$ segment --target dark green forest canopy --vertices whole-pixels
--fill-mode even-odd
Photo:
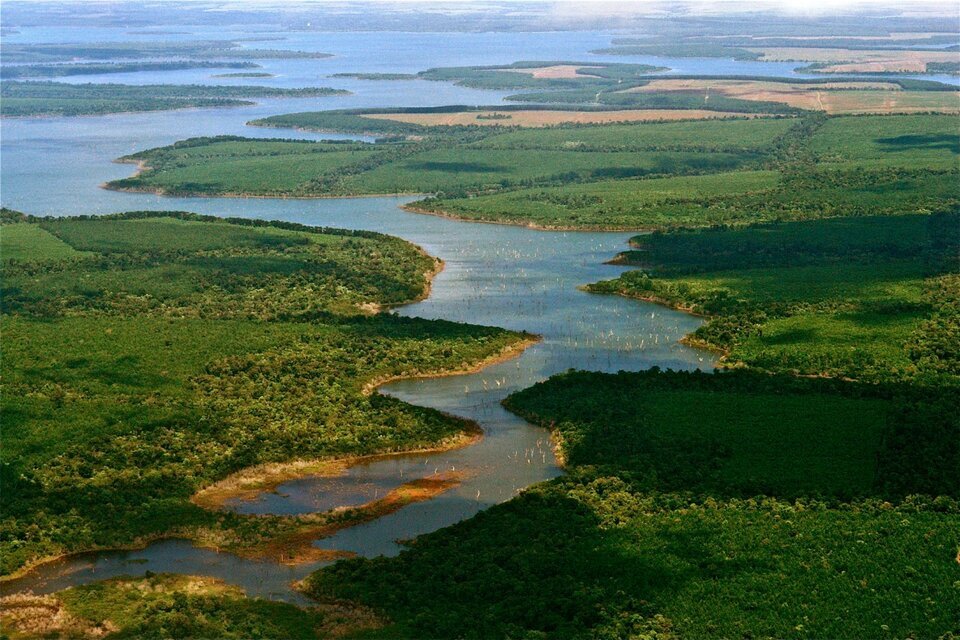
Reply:
[[[376,378],[456,369],[500,353],[524,337],[499,329],[370,313],[382,306],[408,302],[424,294],[437,262],[408,243],[382,234],[166,212],[143,212],[93,218],[29,218],[4,209],[0,237],[3,282],[4,382],[3,520],[0,524],[4,575],[38,558],[91,548],[119,546],[168,532],[217,542],[223,549],[254,544],[297,527],[296,520],[215,515],[188,502],[198,489],[244,467],[260,463],[384,452],[435,445],[471,427],[461,420],[363,391]]]
[[[715,374],[652,371],[612,375],[582,372],[566,373],[509,397],[507,406],[533,422],[553,429],[568,460],[568,476],[536,487],[459,525],[421,537],[397,558],[342,561],[311,576],[308,591],[319,598],[349,598],[384,611],[394,623],[375,637],[484,637],[618,638],[657,633],[659,637],[788,637],[800,626],[814,637],[858,638],[871,633],[936,637],[951,630],[958,613],[950,579],[955,570],[956,528],[960,523],[960,458],[955,395],[922,390],[740,372]],[[918,589],[928,595],[920,605],[914,596]]]
[[[393,623],[375,636],[608,638],[637,637],[939,637],[953,629],[960,610],[953,590],[960,511],[960,412],[956,391],[960,378],[956,346],[960,340],[960,219],[957,207],[957,138],[953,119],[936,115],[808,119],[780,141],[774,170],[585,184],[561,188],[518,190],[460,200],[466,212],[518,210],[525,192],[536,193],[541,221],[626,203],[645,205],[659,232],[637,236],[619,261],[639,268],[589,290],[640,297],[698,311],[710,317],[691,340],[726,351],[726,362],[741,368],[713,375],[655,370],[614,375],[571,371],[508,397],[505,405],[528,420],[552,430],[569,475],[539,486],[460,525],[421,537],[396,558],[342,561],[311,576],[308,591],[320,599],[348,598],[382,610]],[[538,132],[505,133],[532,144]],[[731,210],[753,210],[752,220],[728,216]],[[731,196],[719,190],[738,186],[745,192]],[[543,144],[565,131],[547,132]]]
[[[591,292],[613,293],[654,300],[706,314],[711,319],[691,336],[697,342],[726,352],[727,364],[744,364],[772,371],[833,375],[872,380],[896,380],[907,378],[928,385],[955,384],[960,375],[960,364],[955,346],[960,335],[960,214],[955,212],[901,217],[860,217],[759,226],[736,230],[712,230],[683,233],[658,233],[633,239],[638,248],[621,256],[621,261],[643,266],[616,279],[589,286]]]

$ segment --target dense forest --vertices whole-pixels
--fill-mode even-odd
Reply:
[[[693,637],[949,637],[960,612],[951,584],[956,572],[956,530],[960,522],[960,432],[956,394],[892,385],[880,386],[744,372],[709,374],[654,371],[613,375],[578,372],[558,376],[508,398],[507,407],[553,430],[567,462],[568,476],[538,486],[459,525],[421,537],[397,558],[342,561],[311,576],[307,591],[320,599],[348,598],[385,613],[392,623],[374,637],[554,637],[558,638]]]
[[[499,354],[529,338],[503,330],[375,313],[377,309],[423,296],[437,262],[406,242],[380,234],[166,212],[144,212],[92,218],[31,218],[6,210],[0,233],[3,281],[5,447],[2,468],[2,573],[7,574],[42,558],[85,549],[134,545],[156,536],[175,533],[209,545],[254,554],[270,540],[360,516],[350,510],[317,518],[249,517],[207,511],[189,502],[195,491],[241,468],[265,462],[337,457],[420,448],[455,440],[476,427],[461,420],[363,390],[370,382],[387,377],[458,369]]]

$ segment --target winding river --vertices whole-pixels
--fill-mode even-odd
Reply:
[[[543,340],[518,356],[468,375],[398,381],[379,390],[414,404],[432,407],[477,421],[485,431],[483,439],[469,447],[442,453],[401,455],[355,466],[336,478],[307,478],[288,482],[254,500],[229,505],[244,513],[295,514],[369,502],[407,481],[446,471],[463,472],[463,483],[445,493],[314,543],[321,548],[352,551],[365,556],[399,553],[397,541],[448,526],[511,497],[524,488],[560,474],[546,432],[505,411],[499,403],[508,394],[570,368],[610,371],[643,369],[655,365],[680,369],[713,368],[712,355],[678,344],[678,339],[698,326],[697,318],[642,302],[584,293],[577,286],[618,275],[624,269],[604,263],[624,248],[631,233],[547,232],[521,227],[471,223],[405,212],[398,207],[410,198],[299,200],[166,198],[101,190],[98,184],[130,174],[130,167],[110,163],[117,156],[191,136],[226,134],[277,136],[276,131],[244,127],[248,119],[299,110],[367,106],[498,103],[504,94],[420,81],[375,82],[327,78],[334,72],[410,72],[442,64],[497,64],[522,59],[589,59],[588,50],[608,44],[610,34],[282,34],[289,40],[269,45],[336,52],[332,59],[263,61],[278,77],[263,81],[274,86],[326,85],[352,89],[355,96],[265,101],[252,107],[86,117],[4,121],[2,143],[2,204],[34,214],[89,214],[138,209],[178,209],[217,215],[294,221],[306,224],[373,230],[405,238],[446,261],[428,299],[397,309],[395,313],[499,326],[541,334]],[[138,551],[87,553],[47,564],[3,586],[4,594],[27,589],[42,593],[123,574],[140,575],[149,570],[209,575],[243,587],[249,594],[301,603],[307,600],[289,586],[321,565],[287,566],[201,549],[184,540],[163,540]],[[788,65],[711,60],[655,61],[684,72],[789,75]],[[84,82],[207,82],[208,70],[132,74],[106,78],[83,76]],[[62,41],[122,39],[118,30],[88,33],[33,29],[12,37],[18,40]],[[284,137],[337,137],[283,131]]]
[[[616,276],[624,268],[603,264],[624,247],[630,233],[543,232],[520,227],[469,223],[405,212],[397,207],[409,199],[381,198],[303,201],[180,199],[121,194],[132,201],[125,207],[183,209],[206,213],[290,220],[309,224],[378,230],[410,240],[446,262],[426,300],[397,309],[396,313],[522,329],[542,335],[544,340],[514,358],[466,375],[397,381],[379,390],[414,404],[436,408],[479,422],[485,437],[474,445],[449,452],[395,456],[351,467],[345,475],[331,478],[307,478],[288,482],[256,499],[230,505],[242,513],[303,513],[368,502],[404,482],[447,470],[465,474],[461,484],[431,500],[410,505],[371,522],[343,530],[316,543],[321,548],[347,550],[366,556],[398,553],[397,541],[451,525],[489,506],[507,500],[527,486],[559,475],[548,434],[504,410],[499,403],[507,394],[570,368],[610,371],[643,369],[654,365],[677,368],[712,368],[712,357],[676,342],[700,323],[696,318],[649,304],[582,292],[578,285]],[[182,540],[164,540],[139,551],[86,554],[47,564],[4,586],[5,593],[29,588],[38,593],[119,575],[166,571],[216,576],[245,588],[251,595],[303,601],[288,585],[321,565],[313,564],[290,567],[197,548]]]

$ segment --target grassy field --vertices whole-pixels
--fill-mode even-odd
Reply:
[[[924,362],[920,345],[934,339],[923,330],[941,307],[957,297],[956,282],[940,274],[960,271],[957,249],[960,225],[956,214],[894,218],[859,218],[782,224],[732,231],[709,231],[686,235],[656,234],[635,238],[640,248],[622,259],[644,265],[644,269],[625,273],[618,279],[591,285],[590,290],[647,298],[695,310],[714,318],[692,335],[694,339],[727,352],[727,364],[744,364],[770,370],[872,379],[935,378],[941,373],[960,374],[954,361]]]
[[[954,112],[960,109],[957,92],[944,91],[906,91],[898,84],[881,81],[825,81],[816,84],[762,80],[733,80],[718,78],[655,79],[643,85],[626,90],[627,93],[701,95],[707,103],[714,94],[737,99],[782,103],[792,107],[835,114],[866,113]]]
[[[764,155],[764,143],[787,131],[790,124],[767,120],[693,123],[686,133],[680,123],[584,126],[516,132],[490,127],[428,127],[345,114],[341,117],[370,123],[419,127],[425,135],[419,142],[364,144],[225,138],[196,139],[127,156],[121,161],[143,163],[147,168],[137,176],[108,183],[111,188],[174,194],[320,196],[395,193],[440,193],[460,195],[535,185],[548,185],[626,177],[717,172],[757,164]]]
[[[635,79],[651,73],[667,70],[663,67],[643,64],[622,64],[558,61],[522,61],[500,66],[450,67],[428,69],[419,73],[419,77],[428,80],[452,82],[459,85],[478,89],[511,90],[577,89],[591,88],[600,91],[620,81]]]
[[[163,110],[197,107],[216,107],[249,105],[251,98],[313,97],[319,96],[342,95],[350,92],[324,87],[293,89],[253,86],[152,85],[92,84],[75,84],[41,81],[5,81],[0,88],[0,115],[6,117],[94,115],[112,113]]]
[[[587,150],[603,151],[608,150],[654,151],[663,149],[701,151],[761,151],[787,132],[794,123],[793,119],[763,119],[759,120],[739,120],[721,123],[707,122],[662,123],[641,125],[635,124],[612,124],[608,126],[551,128],[543,131],[516,131],[488,137],[473,144],[476,148],[499,149]]]
[[[121,162],[142,163],[146,167],[135,177],[111,182],[110,187],[124,190],[153,191],[165,194],[241,195],[307,195],[312,182],[325,174],[338,171],[377,156],[378,150],[372,145],[346,143],[318,143],[289,140],[261,140],[229,138],[213,138],[188,140],[169,147],[145,151],[122,158]]]
[[[637,109],[635,110],[583,111],[530,110],[509,112],[494,110],[453,112],[447,113],[388,113],[365,116],[374,119],[399,121],[428,127],[445,126],[512,126],[537,128],[566,124],[602,124],[626,122],[662,122],[660,121],[738,118],[750,117],[750,114],[701,110]]]
[[[893,167],[913,169],[932,169],[956,171],[960,166],[960,135],[957,130],[956,118],[948,115],[917,115],[896,117],[878,116],[830,118],[810,141],[810,150],[816,157],[818,165],[833,168],[883,169]]]
[[[466,199],[426,200],[412,205],[419,210],[442,213],[463,219],[528,224],[546,228],[622,228],[692,226],[715,223],[721,219],[729,221],[738,216],[738,211],[708,212],[697,201],[701,199],[752,193],[762,194],[774,190],[780,179],[775,171],[739,171],[692,176],[623,180],[607,180],[553,187],[513,190]]]
[[[413,210],[462,218],[551,228],[666,229],[852,216],[921,213],[948,210],[960,201],[960,160],[950,115],[859,116],[749,119],[722,121],[594,124],[528,128],[507,125],[475,126],[414,124],[414,120],[430,115],[437,122],[460,113],[455,108],[413,111],[401,121],[384,118],[401,112],[340,112],[295,115],[269,120],[270,126],[302,126],[309,129],[340,128],[357,132],[376,127],[392,141],[374,144],[248,139],[231,137],[194,139],[130,155],[120,160],[144,165],[139,175],[109,183],[110,188],[181,195],[245,195],[310,197],[404,193],[434,194],[410,206]],[[537,113],[527,109],[507,110],[497,114]]]
[[[799,61],[820,63],[815,70],[824,73],[843,73],[847,74],[868,73],[925,73],[928,63],[957,62],[956,52],[931,50],[880,49],[882,50],[805,47],[773,47],[754,50],[760,55],[759,59],[770,61]]]
[[[379,306],[406,302],[423,294],[436,262],[405,242],[383,235],[165,213],[128,214],[114,218],[24,220],[7,211],[0,235],[3,250],[4,428],[9,441],[3,453],[2,573],[7,574],[38,558],[85,549],[118,546],[170,532],[246,553],[269,539],[324,520],[227,517],[197,507],[188,500],[199,489],[238,470],[258,463],[345,456],[417,448],[458,439],[471,425],[435,412],[363,392],[364,386],[382,377],[458,369],[516,346],[523,336],[497,329],[372,314]]]
[[[411,205],[418,210],[486,221],[502,221],[546,227],[654,229],[689,228],[830,217],[916,213],[948,210],[960,201],[960,148],[950,115],[905,115],[769,120],[597,127],[505,133],[473,143],[474,147],[502,149],[579,149],[581,153],[605,147],[666,154],[665,149],[748,154],[766,152],[766,166],[780,170],[721,173],[717,167],[706,171],[709,175],[672,178],[653,176],[638,180],[591,181],[559,187],[530,187],[464,198],[435,197]],[[661,173],[677,173],[664,163]],[[684,128],[688,134],[675,135]]]
[[[0,261],[19,260],[55,259],[80,257],[84,254],[61,240],[56,236],[36,225],[6,225],[0,227]]]

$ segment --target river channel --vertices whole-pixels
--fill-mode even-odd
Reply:
[[[587,51],[610,42],[610,34],[298,34],[271,46],[332,51],[337,57],[316,61],[290,60],[265,61],[266,69],[279,75],[268,83],[280,86],[330,85],[353,90],[354,96],[264,101],[251,107],[3,122],[2,204],[32,214],[91,214],[140,209],[186,210],[207,214],[294,221],[306,224],[379,231],[409,240],[446,262],[427,299],[392,311],[399,314],[492,325],[539,334],[544,339],[518,356],[468,375],[397,381],[378,390],[414,404],[431,407],[477,421],[485,436],[472,446],[443,453],[401,455],[351,467],[344,476],[293,480],[252,500],[228,505],[243,513],[298,514],[369,502],[407,481],[448,471],[463,473],[462,483],[445,493],[314,543],[321,548],[351,551],[364,556],[399,554],[397,541],[446,527],[515,495],[525,487],[560,475],[548,434],[504,410],[499,403],[506,395],[571,368],[614,372],[652,367],[712,370],[714,357],[677,342],[702,322],[695,317],[643,302],[585,293],[578,286],[619,275],[624,269],[604,263],[626,248],[630,233],[540,231],[522,227],[464,222],[403,211],[400,206],[412,198],[389,197],[309,200],[171,198],[102,190],[100,183],[130,174],[131,166],[110,163],[123,154],[193,136],[226,134],[327,138],[335,136],[249,128],[244,123],[252,118],[301,110],[365,106],[500,103],[505,94],[421,81],[387,82],[328,78],[335,72],[408,72],[443,64],[497,64],[522,59],[593,59]],[[41,594],[118,575],[141,575],[147,571],[210,575],[241,586],[251,595],[306,603],[290,585],[321,565],[287,566],[201,549],[184,540],[163,540],[140,550],[83,554],[47,564],[2,586],[5,593],[28,589]],[[682,61],[649,60],[688,73],[791,74],[792,65],[688,59]],[[110,77],[113,82],[201,82],[201,70]],[[81,35],[52,32],[20,33],[18,39],[63,40]],[[92,34],[85,38],[121,38],[123,34]]]

